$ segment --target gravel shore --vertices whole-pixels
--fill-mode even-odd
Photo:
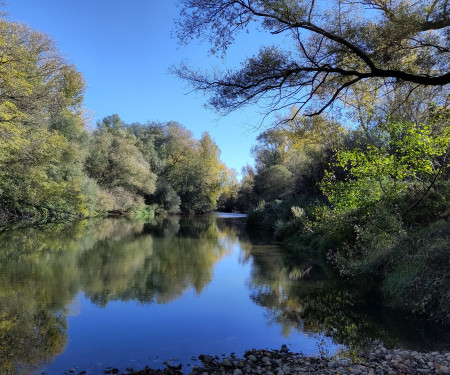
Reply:
[[[307,357],[297,353],[291,353],[284,344],[280,350],[259,350],[253,349],[246,351],[243,358],[239,358],[232,354],[222,359],[208,355],[199,356],[203,366],[194,367],[189,373],[193,375],[305,375],[309,374],[326,375],[342,375],[377,374],[397,375],[450,374],[450,352],[443,353],[437,352],[426,353],[404,350],[390,350],[380,347],[356,360],[316,357]],[[168,366],[163,370],[156,370],[148,368],[141,370],[128,369],[121,373],[116,369],[109,369],[104,373],[128,375],[179,375],[184,374],[180,366]]]

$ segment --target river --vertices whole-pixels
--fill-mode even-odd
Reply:
[[[243,215],[214,214],[200,217],[176,217],[158,218],[149,222],[125,219],[95,219],[63,224],[48,224],[3,229],[0,233],[0,374],[63,374],[71,369],[76,374],[84,370],[89,374],[103,374],[106,367],[128,368],[163,367],[166,361],[175,364],[182,363],[186,372],[198,362],[196,358],[203,353],[220,356],[232,353],[242,355],[249,348],[279,348],[285,343],[291,351],[312,355],[335,354],[344,348],[357,350],[381,342],[387,346],[421,350],[449,348],[450,339],[446,331],[367,303],[339,281],[324,262],[313,260],[307,255],[294,257],[279,247],[246,232]]]

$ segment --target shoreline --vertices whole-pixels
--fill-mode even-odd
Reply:
[[[365,374],[374,375],[403,375],[450,374],[450,352],[437,352],[421,353],[414,351],[395,349],[389,350],[380,346],[367,353],[360,353],[358,359],[351,359],[344,357],[326,357],[304,356],[300,353],[292,353],[284,344],[280,350],[254,349],[247,350],[242,358],[232,354],[221,359],[219,357],[203,354],[198,357],[202,365],[191,368],[189,372],[184,372],[181,364],[174,366],[167,365],[163,370],[146,367],[140,370],[129,368],[122,371],[116,368],[109,368],[105,370],[104,374],[137,375],[180,375],[184,374],[199,375],[307,375],[311,374],[322,375],[361,375]],[[80,375],[89,375],[81,370]]]

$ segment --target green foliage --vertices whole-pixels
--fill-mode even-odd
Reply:
[[[237,211],[242,212],[248,212],[255,207],[258,202],[258,198],[254,193],[254,185],[255,173],[252,167],[248,166],[242,167],[242,178],[241,183],[238,189],[235,204]]]
[[[98,125],[91,142],[91,151],[86,162],[86,168],[90,177],[96,179],[105,194],[104,209],[108,211],[128,211],[138,209],[143,205],[143,197],[154,193],[156,186],[156,175],[150,170],[150,166],[143,156],[137,144],[137,139],[125,126],[116,114],[105,118]]]
[[[156,190],[151,200],[157,204],[158,204],[159,208],[165,212],[171,214],[175,214],[180,212],[181,199],[171,185],[163,178],[158,178],[156,185]]]
[[[66,218],[88,213],[86,199],[81,190],[84,174],[82,170],[83,152],[79,150],[79,140],[86,136],[81,110],[84,91],[84,79],[72,66],[67,65],[48,37],[25,26],[0,20],[0,74],[2,78],[0,86],[0,217],[7,219],[11,217],[34,216],[45,218]]]
[[[292,174],[284,165],[273,165],[268,168],[263,170],[255,176],[254,190],[257,195],[263,199],[270,200],[278,199],[287,193],[292,190]]]
[[[364,151],[359,149],[340,151],[336,152],[336,159],[333,168],[339,167],[344,168],[348,171],[348,176],[345,181],[336,182],[336,175],[332,172],[328,172],[322,184],[322,188],[332,204],[337,208],[360,208],[365,205],[369,205],[382,199],[392,201],[402,197],[414,185],[410,184],[419,181],[423,184],[421,189],[415,195],[427,194],[430,188],[448,167],[449,163],[446,152],[450,141],[450,128],[445,128],[441,134],[433,134],[433,130],[427,126],[422,127],[411,123],[397,122],[389,122],[380,128],[381,146],[368,145]]]
[[[149,206],[150,205],[145,206],[145,207],[138,210],[134,213],[134,217],[145,221],[148,221],[154,218],[157,207],[157,205],[156,204]]]
[[[394,248],[401,242],[407,232],[406,222],[411,222],[412,213],[419,203],[426,206],[428,195],[432,197],[438,195],[436,181],[444,176],[444,171],[448,168],[447,149],[450,139],[449,127],[442,132],[434,135],[431,128],[402,122],[391,122],[384,125],[379,132],[380,137],[379,146],[372,145],[366,146],[364,150],[360,149],[337,151],[335,162],[331,165],[332,169],[343,168],[346,172],[346,179],[339,181],[335,172],[327,172],[321,186],[332,207],[323,210],[318,225],[325,234],[335,233],[335,247],[330,247],[329,255],[343,274],[354,277],[360,274],[380,274]],[[432,186],[436,192],[430,194]]]
[[[441,220],[414,232],[403,238],[396,246],[390,259],[390,270],[383,282],[382,287],[387,300],[393,306],[400,309],[413,311],[419,314],[427,315],[433,319],[443,322],[450,322],[450,222]]]
[[[261,162],[251,193],[266,198],[248,216],[248,227],[257,227],[270,232],[287,247],[297,254],[312,253],[327,257],[328,261],[341,275],[355,283],[363,290],[375,289],[384,295],[386,303],[394,307],[426,315],[430,318],[448,322],[448,274],[439,265],[444,264],[447,254],[446,224],[437,224],[441,219],[448,219],[450,202],[449,161],[450,128],[445,110],[435,108],[436,114],[423,125],[398,120],[387,122],[373,130],[358,129],[342,136],[341,141],[336,140],[332,151],[325,142],[321,144],[307,143],[308,131],[302,133],[306,140],[296,140],[295,130],[284,127],[286,138],[284,153],[285,167],[292,175],[293,184],[285,190],[268,193],[281,187],[282,178],[269,179],[271,170],[277,165],[267,167]],[[261,144],[257,155],[265,155],[264,147],[273,147],[273,142],[265,146]],[[428,242],[426,246],[412,246],[411,240]],[[439,227],[431,238],[429,233],[435,225]],[[427,293],[431,287],[436,293]],[[399,298],[395,300],[398,290]]]
[[[147,125],[144,131],[139,130],[138,123],[132,126],[133,131],[141,141],[140,147],[144,155],[152,155],[153,163],[159,166],[159,177],[155,193],[148,198],[148,202],[153,202],[159,204],[163,210],[170,213],[183,212],[207,212],[215,209],[217,200],[225,188],[227,177],[230,173],[220,160],[220,151],[208,133],[204,133],[199,141],[193,139],[192,133],[176,122],[170,122],[166,124]]]

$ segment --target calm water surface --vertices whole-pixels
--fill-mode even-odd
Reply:
[[[350,290],[336,281],[326,264],[306,258],[294,259],[275,245],[265,244],[245,233],[242,216],[217,214],[195,218],[170,217],[147,223],[122,219],[91,220],[68,224],[49,224],[38,227],[9,229],[0,233],[0,374],[62,374],[70,369],[86,370],[88,374],[102,374],[108,366],[120,368],[163,367],[163,361],[182,362],[186,370],[197,363],[195,357],[203,353],[218,355],[234,352],[241,356],[247,348],[279,348],[285,343],[293,351],[308,354],[336,353],[341,347],[354,348],[366,347],[380,341],[386,345],[420,349],[449,347],[449,338],[442,331],[362,303]]]

